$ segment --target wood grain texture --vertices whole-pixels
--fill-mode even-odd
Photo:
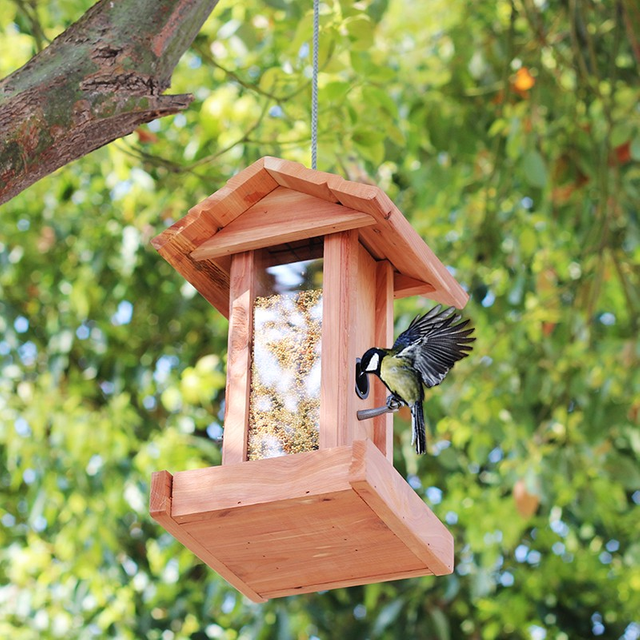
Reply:
[[[264,595],[265,598],[269,599],[293,595],[318,592],[333,589],[364,585],[432,575],[434,573],[422,567],[418,569],[402,571],[398,570],[391,574],[383,574],[362,576],[350,579],[333,579],[328,582],[317,583],[301,585],[293,590],[290,588],[275,588]]]
[[[388,259],[398,272],[420,281],[432,284],[435,290],[428,294],[431,299],[461,308],[467,303],[468,296],[462,288],[389,198],[377,187],[344,181],[331,185],[331,190],[343,205],[368,213],[376,218],[377,224],[362,230],[361,236],[365,245],[376,259]]]
[[[393,283],[393,295],[395,299],[419,295],[429,297],[435,290],[434,286],[427,282],[421,281],[399,273],[395,273]]]
[[[153,519],[182,544],[188,548],[201,560],[213,569],[239,591],[253,601],[258,603],[265,602],[265,598],[261,597],[213,554],[201,544],[173,519],[171,511],[172,507],[172,475],[166,471],[152,473],[150,501],[150,514]]]
[[[176,473],[172,483],[166,471],[153,477],[151,505],[152,515],[171,533],[241,591],[253,599],[277,597],[317,590],[446,572],[451,569],[451,536],[373,443],[368,441],[355,441],[352,445],[281,457]]]
[[[172,480],[172,476],[167,470],[155,472],[152,475],[150,491],[150,500],[149,507],[150,515],[155,519],[162,518],[166,516],[171,516]]]
[[[208,519],[213,512],[231,510],[245,507],[249,505],[266,504],[293,499],[311,499],[318,495],[351,489],[346,479],[352,460],[351,447],[335,447],[335,448],[265,459],[249,461],[241,465],[220,466],[175,473],[173,483],[174,506],[173,517],[177,522],[184,523]]]
[[[356,307],[358,260],[359,253],[358,230],[353,230],[325,236],[323,279],[323,316],[320,425],[320,449],[350,444],[353,438],[355,407],[354,378],[353,374],[356,355],[354,335],[357,330],[355,314]]]
[[[191,252],[205,240],[218,230],[217,224],[205,211],[192,211],[153,239],[151,243],[161,256],[198,290],[201,295],[221,313],[227,318],[229,314],[229,282],[230,260],[226,258],[196,262],[190,258]]]
[[[190,534],[208,548],[242,580],[263,597],[270,597],[273,592],[302,592],[306,586],[333,583],[338,586],[344,581],[366,581],[373,575],[387,575],[397,579],[399,573],[422,570],[423,574],[430,571],[419,558],[403,544],[398,544],[397,538],[355,492],[349,489],[341,492],[328,492],[307,500],[296,500],[268,505],[258,505],[216,516],[205,522],[196,522],[185,525]]]
[[[195,260],[205,260],[249,250],[262,248],[329,234],[374,224],[375,220],[369,215],[313,196],[280,186],[267,195],[241,215],[195,249],[190,256]]]
[[[376,263],[376,272],[375,276],[376,288],[375,309],[374,316],[376,320],[374,337],[372,346],[387,348],[393,344],[394,320],[393,297],[394,278],[393,267],[389,261],[385,260]],[[388,413],[373,419],[373,442],[393,465],[393,414]],[[371,375],[370,380],[373,386],[372,393],[374,400],[374,406],[384,406],[389,390]]]
[[[337,200],[344,205],[373,215],[376,219],[379,222],[389,219],[394,208],[393,202],[390,199],[380,188],[374,186],[344,180],[338,183],[332,183],[330,187]]]
[[[264,159],[261,158],[228,180],[224,187],[190,209],[189,213],[206,213],[215,223],[218,229],[223,228],[234,220],[276,188],[278,184],[264,168]]]
[[[355,351],[356,357],[360,358],[366,350],[374,345],[377,319],[375,313],[376,291],[376,263],[365,248],[359,243],[358,248],[358,271],[356,277],[356,306],[353,318],[353,331],[351,335],[355,343]],[[374,420],[360,421],[354,416],[350,416],[353,423],[353,439],[374,439]],[[368,397],[363,400],[355,396],[354,401],[355,410],[374,408],[375,404],[374,394],[370,392]],[[355,361],[350,365],[353,369],[351,384],[355,388]]]
[[[233,255],[231,266],[230,287],[230,315],[228,341],[227,382],[226,386],[224,430],[222,450],[222,465],[244,462],[247,456],[248,423],[249,407],[250,379],[253,324],[253,310],[255,283],[254,263],[255,257],[253,251]]]
[[[354,441],[353,446],[354,462],[350,471],[350,482],[355,491],[387,525],[404,544],[432,570],[435,575],[444,575],[453,572],[453,536],[373,444],[369,441]]]
[[[323,200],[336,203],[338,200],[331,190],[330,185],[338,186],[344,179],[336,175],[306,168],[302,164],[273,157],[263,157],[265,169],[281,186],[296,190]]]

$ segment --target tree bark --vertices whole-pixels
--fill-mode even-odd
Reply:
[[[25,65],[0,82],[0,205],[38,180],[64,165],[112,141],[130,133],[143,123],[186,109],[193,99],[192,95],[161,95],[170,85],[171,75],[180,57],[189,46],[218,0],[100,0],[88,12]]]

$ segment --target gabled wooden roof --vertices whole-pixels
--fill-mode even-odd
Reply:
[[[214,306],[228,318],[230,256],[235,253],[358,228],[361,242],[376,260],[388,260],[394,267],[394,290],[396,298],[412,295],[424,295],[438,302],[462,308],[468,300],[467,294],[384,192],[378,187],[347,181],[336,175],[309,169],[298,163],[265,156],[230,179],[225,186],[189,210],[187,215],[151,241],[157,251]]]

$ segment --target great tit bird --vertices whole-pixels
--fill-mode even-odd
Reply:
[[[394,396],[390,400],[409,407],[412,415],[412,444],[415,444],[417,454],[423,454],[426,450],[426,439],[423,407],[424,389],[439,385],[456,362],[467,356],[472,349],[471,343],[476,339],[470,336],[474,328],[465,329],[470,320],[463,321],[453,307],[442,310],[442,305],[438,305],[422,316],[416,316],[407,329],[399,335],[391,349],[371,348],[363,354],[360,364],[360,369],[363,374],[371,373],[376,374]]]

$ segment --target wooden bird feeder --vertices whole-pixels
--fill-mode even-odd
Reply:
[[[393,298],[423,294],[436,301],[462,308],[469,297],[380,188],[352,182],[287,161],[267,156],[248,167],[152,241],[159,253],[229,320],[226,408],[221,466],[186,471],[153,473],[149,511],[157,522],[241,592],[257,603],[275,597],[417,576],[449,574],[453,569],[453,536],[392,466],[392,415],[358,422],[356,411],[384,405],[388,391],[378,381],[364,400],[355,393],[355,359],[371,346],[390,346],[393,341]]]

